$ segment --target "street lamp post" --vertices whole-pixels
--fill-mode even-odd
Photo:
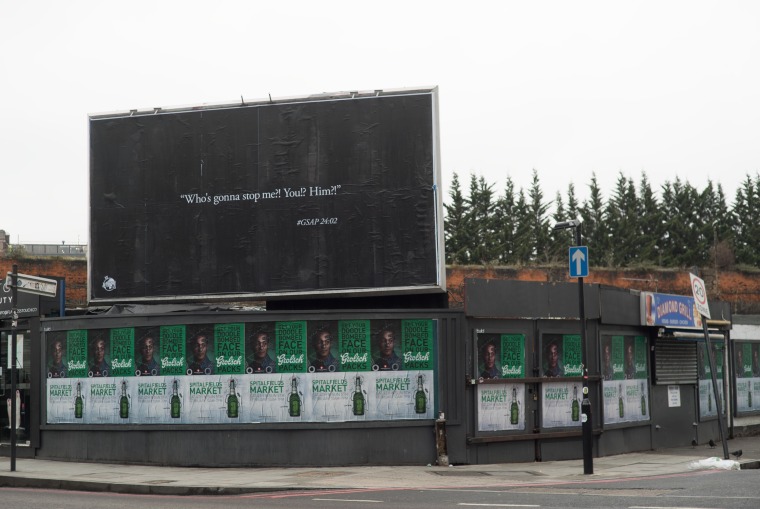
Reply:
[[[588,375],[587,348],[585,308],[583,278],[578,276],[579,298],[579,316],[581,335],[582,377],[583,375],[582,389],[583,397],[581,406],[582,414],[582,446],[583,452],[584,474],[588,475],[593,474],[593,440],[591,403],[589,398]],[[581,225],[581,221],[575,219],[571,220],[559,222],[554,226],[554,230],[574,229],[575,234],[575,240],[576,246],[581,246],[582,242]]]

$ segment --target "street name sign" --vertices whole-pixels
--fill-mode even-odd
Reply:
[[[55,280],[23,274],[17,274],[17,290],[21,292],[35,294],[50,297],[55,297],[57,288],[57,281]],[[8,271],[5,283],[7,287],[12,287],[12,273]]]

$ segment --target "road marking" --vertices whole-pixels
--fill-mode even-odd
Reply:
[[[717,508],[695,507],[686,507],[666,506],[629,506],[629,509],[719,509]]]
[[[497,504],[475,503],[458,503],[458,505],[463,506],[467,506],[490,507],[542,507],[539,505],[517,504]]]
[[[342,499],[320,498],[314,498],[311,500],[318,501],[328,501],[347,502],[351,502],[372,503],[383,503],[379,500],[361,499]]]

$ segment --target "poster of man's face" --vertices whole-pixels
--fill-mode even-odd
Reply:
[[[158,362],[160,336],[158,328],[140,328],[135,331],[135,360],[136,372],[141,376],[155,376],[160,375],[160,366]]]
[[[189,328],[189,331],[186,350],[189,354],[187,361],[188,365],[187,373],[191,375],[209,375],[214,373],[214,339],[212,326],[205,326],[192,329]]]
[[[268,323],[255,323],[246,325],[246,372],[250,374],[255,374],[272,373],[276,372],[276,347],[274,339],[274,324]]]
[[[497,334],[480,334],[477,342],[478,350],[478,366],[479,378],[484,379],[496,379],[500,378],[501,368],[499,361],[501,357],[500,346],[500,342]]]
[[[377,323],[374,324],[373,330],[377,330],[373,334],[373,338],[371,346],[371,351],[373,362],[373,370],[386,371],[403,369],[403,362],[398,353],[400,348],[400,323],[396,321]]]
[[[66,337],[65,333],[56,333],[48,338],[48,378],[67,378],[66,361]]]
[[[624,371],[626,379],[633,379],[636,375],[635,354],[634,337],[626,337],[624,341]]]
[[[608,337],[603,337],[602,342],[601,363],[602,367],[602,376],[604,380],[612,380],[613,376],[612,353],[612,343],[611,338],[607,336]]]
[[[109,330],[95,329],[88,331],[88,364],[89,368],[88,375],[92,377],[108,377],[110,372],[110,339]]]
[[[744,350],[744,344],[737,343],[735,347],[735,358],[736,374],[737,378],[744,378],[745,376],[744,365],[745,367]]]
[[[311,372],[334,372],[339,370],[339,363],[337,357],[337,339],[336,335],[337,324],[333,322],[315,323],[310,323],[308,350],[309,364],[308,370]]]
[[[558,377],[564,375],[564,368],[562,364],[563,343],[561,338],[547,335],[542,338],[543,349],[542,347],[543,357],[542,365],[543,367],[543,376],[548,377]]]

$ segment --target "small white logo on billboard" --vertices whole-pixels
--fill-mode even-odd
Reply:
[[[114,291],[116,288],[116,281],[112,278],[108,276],[105,276],[102,286],[106,291]]]

